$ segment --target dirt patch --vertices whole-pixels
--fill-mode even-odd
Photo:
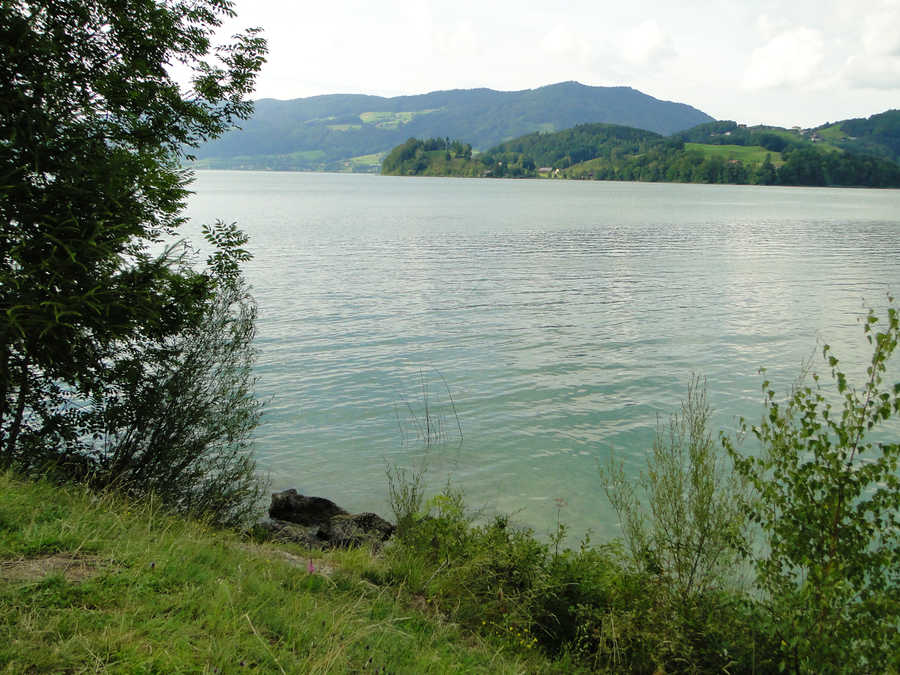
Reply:
[[[74,582],[82,581],[98,574],[109,565],[109,561],[98,557],[66,553],[60,553],[46,556],[0,561],[0,581],[17,582],[37,581],[53,574],[62,574],[67,581]]]
[[[272,548],[263,548],[257,545],[247,544],[237,544],[238,548],[249,552],[255,555],[271,559],[274,558],[283,560],[292,566],[304,569],[327,577],[332,575],[336,568],[331,564],[320,558],[315,558],[307,556],[299,556],[280,549]],[[310,564],[312,564],[312,570],[310,570]]]
[[[276,550],[267,552],[287,562],[291,565],[308,571],[326,576],[330,576],[334,571],[334,567],[330,564],[321,559],[315,559],[308,557],[302,557],[284,551]],[[312,569],[309,568],[312,564]]]

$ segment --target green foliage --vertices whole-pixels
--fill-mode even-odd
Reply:
[[[645,670],[652,664],[666,664],[666,672],[710,672],[714,670],[751,670],[754,649],[761,638],[754,633],[752,617],[739,601],[734,568],[746,543],[745,519],[741,513],[743,488],[717,451],[709,426],[711,410],[707,402],[705,381],[694,375],[680,410],[669,418],[667,425],[659,421],[653,447],[637,485],[625,478],[623,465],[612,457],[602,473],[605,491],[619,518],[634,571],[628,573],[622,592],[629,594],[629,611],[608,615],[587,604],[580,607],[581,621],[595,630],[593,641],[582,637],[587,643],[609,651],[605,665],[624,670]],[[629,662],[619,661],[628,654]]]
[[[754,487],[748,515],[761,527],[765,546],[755,559],[759,587],[764,592],[765,630],[783,644],[783,667],[794,672],[885,672],[898,669],[900,605],[900,478],[898,474],[899,443],[867,440],[900,411],[900,383],[889,387],[883,383],[888,361],[900,340],[898,310],[891,306],[884,327],[871,310],[862,326],[873,351],[865,380],[858,388],[851,385],[828,344],[822,350],[833,381],[833,388],[824,388],[813,374],[814,384],[797,386],[787,400],[781,403],[767,381],[763,383],[765,414],[761,423],[751,429],[763,447],[760,457],[742,457],[725,438],[738,472]]]
[[[685,150],[698,150],[708,157],[717,156],[727,161],[736,160],[746,164],[757,165],[763,162],[767,156],[776,162],[781,163],[781,155],[777,152],[773,153],[764,146],[756,146],[713,144],[685,143]]]
[[[548,543],[538,540],[530,529],[512,526],[508,517],[500,515],[481,524],[467,511],[461,493],[449,487],[428,501],[397,540],[383,550],[387,570],[377,582],[403,585],[460,623],[507,642],[509,648],[518,652],[539,649],[580,666],[612,672],[713,672],[728,668],[730,672],[751,672],[754,666],[768,663],[764,657],[754,658],[754,650],[774,653],[753,628],[754,617],[735,595],[710,583],[706,589],[696,589],[688,600],[680,599],[665,577],[630,566],[617,543],[592,547],[587,538],[578,549],[559,550],[558,544],[565,528],[560,524]]]
[[[837,153],[824,151],[810,147],[804,147],[783,154],[786,163],[778,169],[777,180],[780,185],[832,186],[837,185],[849,186],[900,187],[900,166],[888,160],[847,153]]]
[[[781,155],[782,162],[775,166],[780,157],[769,154],[760,162],[764,146],[743,146],[744,152],[717,151],[717,147],[729,148],[729,145],[706,145],[687,143],[682,147],[672,140],[650,146],[644,153],[596,158],[573,166],[563,172],[563,177],[580,179],[743,184],[771,184],[813,186],[845,186],[900,187],[900,166],[887,160],[830,151],[807,142],[795,148],[786,148]]]
[[[437,175],[458,176],[480,176],[483,170],[479,162],[472,162],[472,146],[457,140],[452,141],[448,138],[435,138],[423,139],[409,138],[406,142],[393,149],[385,158],[382,164],[382,175],[420,175],[433,176]]]
[[[603,180],[781,185],[900,187],[900,166],[886,159],[840,152],[831,146],[817,145],[796,133],[772,127],[745,128],[730,122],[704,125],[670,138],[638,129],[607,124],[585,124],[554,133],[537,132],[502,143],[469,160],[447,152],[426,150],[442,139],[419,141],[412,138],[391,152],[383,165],[383,173],[395,175],[478,176],[526,178],[539,176],[542,168],[550,169],[552,177]]]
[[[425,467],[418,470],[403,468],[387,464],[386,471],[388,483],[388,500],[393,513],[398,536],[403,537],[410,531],[421,512],[423,504],[425,484],[424,485]]]
[[[484,152],[484,162],[491,166],[501,161],[506,166],[522,163],[530,164],[529,175],[534,175],[535,166],[565,169],[574,164],[598,157],[612,157],[614,152],[619,155],[640,153],[649,146],[663,139],[659,134],[634,128],[607,124],[586,124],[554,133],[534,133],[502,144]],[[501,169],[499,173],[495,169],[495,175],[509,175]]]
[[[816,129],[818,133],[837,146],[851,152],[876,156],[900,162],[900,110],[890,110],[865,118],[852,119]]]
[[[808,145],[808,141],[803,138],[798,132],[778,127],[771,127],[762,125],[753,127],[738,124],[732,121],[719,121],[700,125],[674,135],[675,138],[686,143],[693,143],[717,145],[732,145],[748,147],[761,147],[771,152],[778,153],[790,148]]]
[[[745,543],[744,519],[741,513],[743,488],[718,453],[709,428],[710,408],[706,399],[706,383],[694,375],[688,387],[687,396],[679,412],[672,415],[667,425],[658,422],[653,448],[639,482],[645,495],[638,496],[632,483],[625,479],[623,466],[611,457],[608,467],[602,471],[606,493],[618,515],[630,553],[638,566],[663,578],[673,594],[673,600],[679,604],[723,585]]]
[[[255,516],[265,488],[257,477],[249,439],[260,418],[261,403],[255,398],[252,369],[256,351],[254,346],[256,307],[240,277],[224,278],[198,324],[189,327],[165,348],[165,356],[142,348],[124,350],[110,363],[110,384],[95,391],[91,412],[84,417],[93,430],[94,444],[92,449],[89,482],[96,487],[114,486],[133,495],[155,494],[184,513],[203,517],[218,525],[238,526]],[[235,261],[217,261],[227,266]]]
[[[0,465],[14,464],[27,471],[42,470],[49,462],[63,473],[109,482],[121,478],[132,487],[154,470],[160,487],[176,474],[199,476],[198,462],[223,469],[222,457],[236,460],[221,476],[245,476],[252,467],[240,455],[258,412],[247,393],[249,348],[254,310],[239,280],[238,264],[248,257],[236,227],[219,225],[206,232],[217,249],[206,272],[195,271],[188,248],[180,244],[155,254],[184,221],[180,214],[190,177],[177,166],[190,150],[249,116],[252,106],[245,99],[262,64],[266,45],[255,29],[234,37],[232,43],[213,49],[210,40],[223,19],[234,15],[229,1],[138,0],[126,6],[109,0],[56,2],[20,0],[1,4],[0,31],[4,36],[0,86]],[[192,399],[208,403],[203,413],[188,407],[200,427],[175,429],[176,408]],[[194,74],[187,96],[166,70],[177,61]],[[197,495],[178,490],[173,502],[196,512]],[[213,432],[213,419],[219,414],[234,415]],[[121,459],[142,457],[139,470]],[[130,441],[140,429],[152,436]],[[231,513],[233,504],[223,504],[223,513]],[[225,397],[213,403],[212,392]]]

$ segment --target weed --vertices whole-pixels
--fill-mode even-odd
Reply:
[[[390,464],[386,464],[386,473],[388,484],[388,498],[396,523],[398,536],[402,537],[406,535],[419,515],[423,504],[425,484],[424,479],[427,467],[424,463],[417,469],[405,469]]]
[[[419,391],[417,405],[402,395],[403,406],[406,410],[406,423],[401,416],[399,410],[394,408],[403,445],[408,445],[411,439],[427,447],[449,442],[454,431],[457,435],[456,440],[460,445],[464,439],[461,423],[450,388],[443,375],[437,368],[431,368],[440,381],[446,396],[446,402],[436,401],[432,392],[432,385],[426,377],[424,371],[420,370],[417,387]],[[448,415],[450,416],[455,424],[448,424]]]

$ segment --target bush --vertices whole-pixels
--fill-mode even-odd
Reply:
[[[613,458],[602,472],[606,493],[618,515],[632,559],[639,568],[662,577],[672,590],[674,598],[688,600],[711,589],[720,587],[745,545],[745,520],[741,510],[743,487],[723,460],[709,430],[710,408],[706,399],[705,382],[695,376],[689,384],[686,398],[679,412],[672,415],[667,425],[658,422],[656,435],[647,466],[639,481],[647,504],[645,508],[633,484],[625,479],[623,466]]]
[[[833,389],[826,389],[813,374],[813,385],[798,386],[782,404],[767,381],[763,383],[765,414],[761,423],[751,429],[763,447],[760,457],[744,457],[724,438],[738,471],[754,489],[747,513],[762,528],[763,548],[754,559],[765,619],[762,629],[782,646],[782,668],[799,673],[885,672],[900,669],[900,480],[897,474],[900,445],[896,442],[872,442],[866,438],[900,411],[900,383],[883,386],[887,364],[900,339],[897,308],[890,307],[884,329],[879,331],[879,320],[871,310],[863,323],[864,334],[873,351],[865,381],[858,389],[851,385],[828,344],[822,350],[833,381]]]
[[[897,443],[865,441],[866,435],[900,411],[900,385],[881,386],[888,360],[900,339],[898,312],[891,308],[884,331],[871,312],[863,325],[873,350],[867,381],[858,392],[851,387],[828,346],[824,352],[835,382],[834,393],[817,386],[797,388],[785,404],[778,403],[766,382],[766,417],[753,431],[763,445],[760,457],[743,457],[724,436],[734,468],[717,451],[708,428],[710,415],[703,381],[693,377],[681,410],[659,426],[648,464],[636,487],[626,482],[622,466],[612,460],[604,472],[606,489],[623,523],[628,554],[619,542],[593,547],[587,539],[578,550],[558,550],[566,528],[561,522],[547,544],[501,515],[481,525],[466,511],[461,493],[450,489],[424,502],[420,485],[398,492],[407,528],[388,550],[388,578],[402,583],[458,621],[501,638],[514,650],[537,647],[560,657],[559,662],[615,673],[898,672],[898,635],[900,488]],[[761,526],[761,553],[755,557],[757,588],[752,593],[732,582],[742,556],[751,555],[746,526],[748,518]],[[836,394],[843,403],[838,413],[830,399]]]
[[[766,652],[752,628],[752,618],[734,596],[719,589],[692,596],[691,601],[676,607],[666,579],[629,565],[618,543],[595,547],[586,539],[577,550],[555,551],[554,542],[540,542],[529,529],[513,527],[506,516],[497,516],[484,524],[474,524],[459,492],[449,489],[427,501],[404,535],[386,548],[388,580],[401,583],[462,623],[496,637],[514,650],[538,648],[581,665],[614,672],[714,672],[728,667],[732,672],[750,672],[755,648]]]
[[[255,398],[252,370],[256,352],[254,345],[256,306],[241,278],[224,278],[198,324],[189,328],[166,348],[167,354],[149,353],[139,348],[117,357],[110,368],[125,377],[109,377],[116,385],[105,389],[94,409],[95,441],[91,455],[91,484],[100,487],[114,486],[136,496],[153,493],[180,511],[228,527],[246,523],[257,513],[265,484],[259,479],[250,446],[250,436],[260,419],[261,403]]]
[[[422,509],[424,497],[424,486],[425,466],[419,470],[407,469],[388,464],[385,469],[388,482],[388,501],[393,513],[397,529],[397,536],[402,538],[410,532]]]
[[[601,473],[607,495],[620,519],[632,567],[620,589],[618,605],[598,613],[597,607],[581,607],[582,623],[591,626],[595,636],[595,659],[601,659],[605,666],[642,671],[662,666],[666,672],[710,672],[747,665],[744,657],[756,639],[738,600],[740,593],[735,587],[735,565],[746,546],[746,520],[742,512],[743,486],[714,442],[709,426],[711,410],[707,402],[705,381],[695,375],[689,382],[686,399],[666,424],[658,420],[656,435],[646,467],[636,485],[625,478],[623,466],[612,457]]]

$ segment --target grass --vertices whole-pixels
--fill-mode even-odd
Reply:
[[[376,554],[365,548],[324,553],[249,538],[170,515],[151,501],[136,503],[79,488],[25,480],[0,473],[0,672],[324,673],[329,672],[480,673],[681,672],[680,663],[694,664],[694,670],[727,664],[739,644],[753,644],[744,619],[719,602],[703,602],[692,616],[674,619],[664,588],[644,573],[627,569],[616,546],[561,551],[499,517],[486,524],[474,524],[458,493],[449,488],[428,500],[405,532]],[[678,635],[685,620],[695,627],[687,638]]]
[[[273,168],[285,169],[306,168],[312,168],[324,161],[326,154],[323,150],[309,150],[278,155],[238,156],[231,158],[206,158],[193,161],[190,165],[196,169],[222,169],[226,170],[238,168],[254,168],[258,169]]]
[[[374,153],[366,155],[353,157],[348,160],[354,163],[362,165],[375,165],[379,166],[387,153],[382,151],[383,152]]]
[[[377,172],[380,168],[382,162],[387,152],[380,152],[371,154],[349,158],[343,162],[343,170],[349,172]]]
[[[817,130],[818,134],[827,141],[831,143],[839,142],[847,138],[847,134],[843,130],[840,124],[834,124]]]
[[[21,480],[8,473],[0,475],[0,672],[269,672],[549,672],[554,666],[537,653],[518,654],[506,648],[504,642],[463,629],[400,587],[369,582],[380,564],[367,549],[316,555],[290,545],[259,544],[231,533],[170,516],[152,502],[132,504],[117,497],[93,495],[82,489]],[[306,569],[310,559],[317,572]]]
[[[427,109],[418,111],[404,111],[398,112],[376,111],[364,112],[359,115],[360,120],[365,124],[369,124],[374,125],[379,128],[390,129],[395,129],[407,124],[417,117],[423,115],[435,112],[439,109]]]
[[[726,160],[734,159],[749,164],[762,164],[767,155],[771,155],[771,161],[777,166],[783,164],[781,153],[768,150],[760,146],[721,145],[692,143],[685,143],[685,149],[691,151],[699,151],[706,157],[719,157]]]

